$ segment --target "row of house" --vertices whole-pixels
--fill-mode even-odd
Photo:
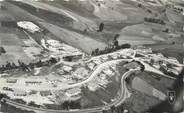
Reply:
[[[19,89],[7,87],[3,87],[1,91],[1,93],[4,92],[4,94],[8,94],[8,96],[11,92],[12,93],[14,97],[18,97],[32,95],[32,94],[27,91],[26,91]],[[53,93],[49,90],[42,90],[44,91],[39,91],[39,94],[44,97],[47,96],[51,96],[52,94]]]

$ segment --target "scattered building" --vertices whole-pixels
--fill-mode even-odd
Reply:
[[[14,93],[13,91],[14,96],[26,96],[27,94],[27,92],[17,89],[14,89]]]
[[[79,88],[73,88],[68,90],[67,89],[66,94],[69,98],[70,97],[77,95],[81,93],[81,89]]]

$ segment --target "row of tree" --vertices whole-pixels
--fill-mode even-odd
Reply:
[[[74,101],[66,101],[62,104],[63,108],[63,109],[67,110],[74,109],[81,109],[81,105],[80,102]],[[110,107],[110,110],[104,110],[106,109],[102,110],[102,113],[129,113],[127,109],[125,109],[123,103],[122,105],[117,107],[113,106]],[[44,107],[40,105],[38,105],[34,102],[32,101],[30,102],[26,105],[38,108]],[[22,99],[13,99],[13,101],[14,101],[21,104],[26,104],[26,102]],[[4,98],[10,99],[7,95],[3,94],[0,94],[0,101],[3,97]]]
[[[180,12],[183,12],[183,9],[181,8],[174,7],[174,9]]]
[[[99,48],[98,48],[93,51],[92,51],[91,55],[93,56],[102,55],[100,54],[105,54],[121,49],[129,48],[132,46],[129,44],[125,44],[119,45],[119,43],[117,39],[118,39],[120,35],[118,34],[117,33],[114,37],[113,42],[112,40],[112,44],[111,42],[104,50],[99,50]]]
[[[70,109],[81,109],[81,105],[80,102],[74,101],[66,101],[61,105],[63,105],[63,109],[69,110]]]
[[[116,107],[115,106],[111,106],[110,110],[102,110],[102,113],[129,113],[129,111],[123,107],[123,105]]]
[[[32,62],[28,64],[26,64],[23,62],[19,60],[18,61],[18,65],[14,64],[16,63],[11,63],[7,61],[5,65],[0,66],[0,73],[2,73],[6,71],[15,70],[13,69],[18,69],[22,71],[27,71],[25,72],[30,71],[36,67],[40,67],[47,66],[57,63],[57,59],[52,57],[52,58],[49,59],[45,61],[38,60],[40,61],[33,63]]]
[[[99,48],[98,48],[93,51],[92,51],[91,55],[94,56],[105,54],[113,52],[121,49],[130,48],[131,46],[131,45],[127,43],[128,44],[123,44],[119,46],[118,44],[118,46],[110,45],[103,50],[99,50]]]
[[[28,103],[28,107],[29,106],[40,108],[41,106],[42,105],[38,105],[34,102],[32,101]]]
[[[165,22],[164,21],[160,19],[150,18],[145,17],[144,20],[144,21],[148,22],[155,23],[163,25],[165,25]]]
[[[62,103],[62,107],[60,107],[66,110],[73,109],[81,109],[81,105],[80,102],[74,101],[64,101],[66,102]],[[38,105],[33,101],[30,102],[26,105],[38,108],[43,107],[40,105]],[[21,104],[26,104],[26,102],[24,100],[20,99],[15,99],[13,100]],[[52,107],[51,109],[53,109]]]

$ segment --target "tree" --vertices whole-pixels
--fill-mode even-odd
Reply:
[[[99,48],[98,48],[96,49],[95,50],[95,55],[99,55]]]
[[[30,106],[36,103],[32,101],[27,104],[30,105]]]
[[[117,34],[114,36],[113,45],[115,49],[118,49],[119,47],[119,43],[117,39],[117,38],[121,35]]]
[[[74,101],[70,101],[69,104],[70,108],[73,109],[81,109],[81,104],[78,102]]]
[[[150,61],[150,65],[153,65],[154,63],[154,59],[151,59]]]
[[[166,64],[167,68],[172,68],[172,64],[171,63],[167,63],[169,64]]]
[[[36,66],[39,67],[43,66],[43,63],[40,59],[39,62],[36,63]]]
[[[160,23],[160,24],[165,25],[165,23],[162,19]]]
[[[6,67],[9,71],[11,69],[11,65],[10,62],[7,61],[6,63]]]
[[[5,71],[5,67],[6,66],[2,65],[1,70],[2,72]]]
[[[91,53],[91,56],[94,56],[95,54],[95,52],[93,50]]]
[[[69,102],[67,101],[66,100],[63,104],[63,108],[69,110]]]
[[[121,35],[117,34],[114,36],[114,40],[118,40],[116,39]]]
[[[17,99],[13,100],[21,104],[26,104],[26,102],[22,99]]]
[[[11,65],[13,69],[17,68],[16,64],[14,63],[11,64]]]
[[[168,33],[169,31],[169,29],[167,28],[164,30],[162,31]]]
[[[141,8],[142,6],[143,5],[139,3],[138,6],[139,7]]]
[[[0,94],[0,100],[5,97],[5,94]]]
[[[144,21],[148,22],[148,18],[146,17],[145,16]]]
[[[106,111],[104,110],[102,110],[102,113],[106,113]]]
[[[97,31],[98,32],[102,32],[104,28],[104,23],[100,23],[99,28]]]
[[[122,44],[121,47],[122,49],[126,48],[130,48],[131,46],[131,45],[127,43],[128,44]]]
[[[6,53],[5,49],[2,47],[0,47],[0,53]]]
[[[49,61],[53,64],[56,63],[57,63],[57,62],[56,58],[51,57]]]
[[[114,43],[113,41],[115,49],[118,49],[119,45],[119,44],[118,40],[114,40]]]
[[[143,65],[141,65],[141,71],[143,72],[145,70],[145,66]]]
[[[30,106],[37,107],[39,108],[41,106],[34,103],[36,102],[32,101],[31,102],[27,104]]]
[[[115,106],[113,106],[115,105],[111,106],[111,113],[114,113],[115,109]]]
[[[129,78],[128,76],[125,80],[127,84],[130,84],[131,82],[130,76]]]
[[[147,11],[150,13],[152,13],[152,11],[148,9]]]
[[[34,63],[29,63],[29,65],[30,69],[34,69]]]

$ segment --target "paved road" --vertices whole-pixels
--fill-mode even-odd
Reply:
[[[117,106],[121,105],[124,101],[124,100],[130,96],[130,94],[126,86],[125,78],[127,77],[133,72],[140,69],[131,69],[122,75],[121,82],[121,87],[120,92],[121,92],[116,99],[112,102],[108,104],[100,106],[94,108],[78,110],[69,110],[71,111],[63,110],[54,110],[41,108],[37,108],[21,104],[15,102],[7,99],[1,99],[4,100],[9,104],[18,108],[24,109],[27,110],[34,110],[34,111],[46,113],[46,112],[51,113],[85,113],[99,112],[105,109],[106,110],[110,109],[112,105],[113,106]],[[131,61],[133,59],[135,60],[139,60],[133,57],[132,59],[117,59],[115,60],[105,62],[96,67],[95,71],[91,74],[89,78],[88,78],[82,82],[71,85],[67,85],[69,86],[64,88],[71,88],[75,87],[80,86],[90,81],[99,73],[100,73],[104,66],[108,65],[112,65],[110,64],[115,63],[123,61]],[[142,62],[141,62],[144,66],[146,64]]]

